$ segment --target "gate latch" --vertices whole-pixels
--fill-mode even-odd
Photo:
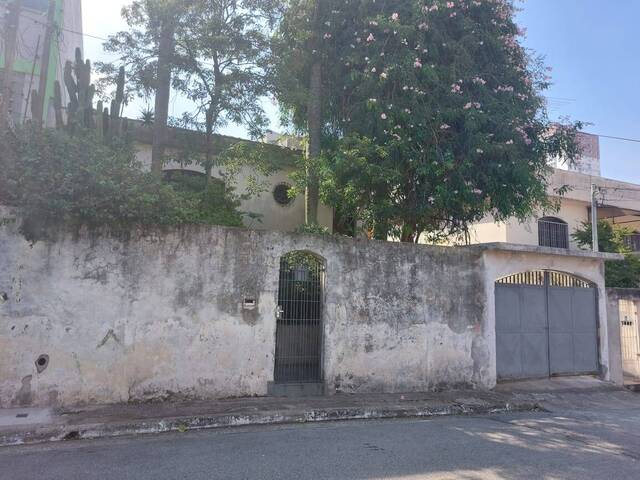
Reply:
[[[282,307],[283,306],[278,305],[276,309],[276,318],[277,320],[281,320],[283,318],[284,310]]]

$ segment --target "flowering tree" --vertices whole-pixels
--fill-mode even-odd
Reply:
[[[575,138],[576,125],[555,126],[548,120],[542,93],[549,85],[549,77],[541,62],[526,52],[517,39],[522,33],[513,20],[514,6],[510,0],[408,0],[401,2],[386,0],[348,0],[325,13],[322,51],[329,70],[325,77],[325,148],[318,168],[323,200],[337,208],[337,214],[364,226],[373,236],[415,242],[426,236],[434,240],[441,235],[464,234],[470,224],[490,214],[499,220],[511,217],[526,218],[537,210],[550,206],[547,195],[548,158],[560,156],[571,162],[579,153]]]

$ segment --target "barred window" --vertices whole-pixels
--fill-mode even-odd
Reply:
[[[567,249],[569,248],[569,231],[568,224],[559,218],[553,217],[545,217],[538,220],[538,226],[539,246]]]

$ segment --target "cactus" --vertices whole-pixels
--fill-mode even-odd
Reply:
[[[83,59],[80,49],[76,49],[75,64],[67,60],[64,70],[64,83],[69,96],[69,103],[67,107],[67,121],[65,126],[62,105],[61,84],[55,81],[54,100],[54,105],[56,116],[56,128],[64,128],[72,132],[78,129],[95,130],[100,138],[107,141],[116,136],[125,136],[127,123],[120,118],[124,98],[125,76],[124,68],[120,69],[117,81],[116,97],[111,103],[111,108],[104,108],[102,100],[97,103],[97,108],[92,107],[95,94],[95,87],[91,82],[91,61]]]

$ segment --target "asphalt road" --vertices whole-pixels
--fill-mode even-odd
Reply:
[[[190,479],[369,479],[380,478],[403,479],[516,479],[539,478],[616,480],[640,478],[640,394],[631,403],[603,395],[598,402],[577,403],[566,409],[559,407],[552,413],[537,413],[480,417],[451,417],[426,420],[381,421],[314,424],[279,427],[260,427],[74,442],[0,449],[0,480],[40,479],[55,480],[133,479],[138,480]]]

